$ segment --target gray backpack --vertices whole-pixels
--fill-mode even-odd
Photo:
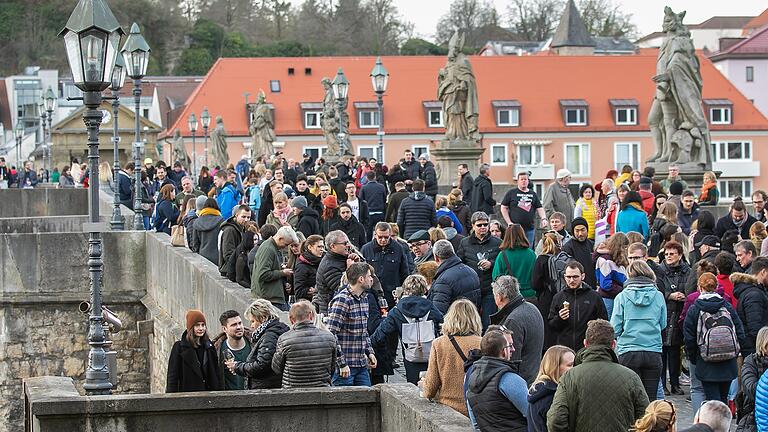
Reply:
[[[404,315],[407,322],[402,325],[402,334],[401,339],[404,346],[404,354],[405,360],[414,363],[428,363],[432,343],[435,338],[434,322],[428,319],[429,311],[425,316],[420,318],[410,318]]]

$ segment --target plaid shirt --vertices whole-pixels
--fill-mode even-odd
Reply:
[[[351,293],[348,287],[344,287],[330,302],[327,326],[328,330],[336,336],[342,353],[337,357],[337,365],[341,368],[345,366],[354,367],[368,367],[367,354],[374,354],[367,328],[369,306],[366,295],[357,296]]]

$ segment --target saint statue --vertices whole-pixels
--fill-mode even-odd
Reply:
[[[211,153],[213,166],[217,166],[222,169],[226,169],[229,163],[228,147],[226,139],[227,139],[226,131],[225,131],[222,117],[220,115],[216,117],[216,125],[211,134],[212,151]]]
[[[448,60],[446,66],[439,71],[438,80],[438,98],[442,104],[443,119],[446,131],[445,139],[451,141],[455,140],[479,142],[478,121],[478,100],[476,82],[468,57],[462,53],[464,42],[464,35],[457,30],[450,39],[449,44]]]
[[[702,78],[700,72],[700,65],[688,30],[683,23],[685,11],[675,14],[670,7],[665,7],[663,30],[666,34],[658,53],[656,75],[652,78],[655,83],[656,91],[649,114],[649,125],[656,148],[656,152],[647,162],[686,164],[694,164],[698,168],[711,169],[712,159],[708,126],[702,105]]]
[[[182,165],[188,169],[192,168],[190,165],[191,160],[186,151],[184,140],[181,136],[180,130],[176,129],[174,132],[174,138],[172,146],[173,154],[173,162],[177,161],[181,162]]]
[[[266,97],[264,92],[260,90],[256,105],[253,111],[254,115],[253,121],[249,127],[249,131],[252,138],[252,153],[255,158],[262,156],[272,156],[274,153],[273,143],[276,138],[270,106],[266,102]]]
[[[324,90],[323,109],[320,118],[320,124],[327,144],[326,156],[340,156],[340,146],[338,138],[339,130],[339,123],[337,114],[336,101],[333,91],[330,78],[325,77],[321,80]]]

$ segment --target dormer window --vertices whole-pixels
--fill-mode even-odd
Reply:
[[[427,126],[431,128],[437,128],[444,127],[443,117],[442,106],[441,102],[437,101],[423,101],[423,109],[424,107],[427,122]]]
[[[520,103],[516,100],[494,100],[492,103],[492,107],[494,111],[496,119],[496,125],[499,127],[516,127],[520,125]]]
[[[305,129],[320,129],[320,118],[323,108],[323,104],[319,102],[304,102],[299,104],[302,112],[303,124]]]
[[[355,102],[354,107],[358,115],[358,128],[378,128],[380,123],[378,108],[377,102]]]
[[[582,99],[565,99],[560,100],[560,104],[564,120],[565,126],[586,126],[588,123],[588,105],[586,101]]]
[[[715,125],[727,125],[732,124],[732,111],[733,103],[727,99],[705,99],[704,103],[707,108],[707,112],[710,124]]]
[[[638,103],[636,99],[610,99],[609,101],[614,117],[615,124],[619,126],[632,125],[638,125]]]

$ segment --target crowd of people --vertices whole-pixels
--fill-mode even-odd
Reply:
[[[665,396],[684,395],[687,384],[692,406],[699,409],[693,430],[727,431],[736,411],[740,430],[755,430],[768,421],[768,377],[768,257],[766,192],[754,191],[751,206],[736,198],[721,219],[705,208],[719,201],[714,173],[705,173],[699,195],[690,190],[674,165],[665,180],[656,182],[654,169],[612,171],[596,186],[584,185],[572,194],[571,173],[561,168],[541,199],[530,186],[530,172],[516,173],[516,183],[497,204],[488,165],[481,165],[475,178],[462,163],[449,194],[439,195],[434,166],[427,155],[407,152],[391,169],[373,159],[347,157],[333,165],[305,154],[303,161],[286,160],[281,153],[210,172],[205,168],[193,179],[178,162],[170,169],[162,163],[140,167],[149,184],[142,211],[148,227],[170,234],[174,245],[187,247],[216,265],[220,275],[250,290],[255,300],[245,313],[246,325],[235,310],[220,316],[221,333],[211,340],[203,312],[189,310],[184,334],[174,345],[169,363],[167,392],[228,389],[368,385],[385,382],[399,367],[424,396],[468,416],[475,430],[551,431],[675,431],[675,407]],[[134,167],[130,164],[117,173],[120,201],[132,207],[131,184]],[[291,326],[279,319],[287,311]]]

